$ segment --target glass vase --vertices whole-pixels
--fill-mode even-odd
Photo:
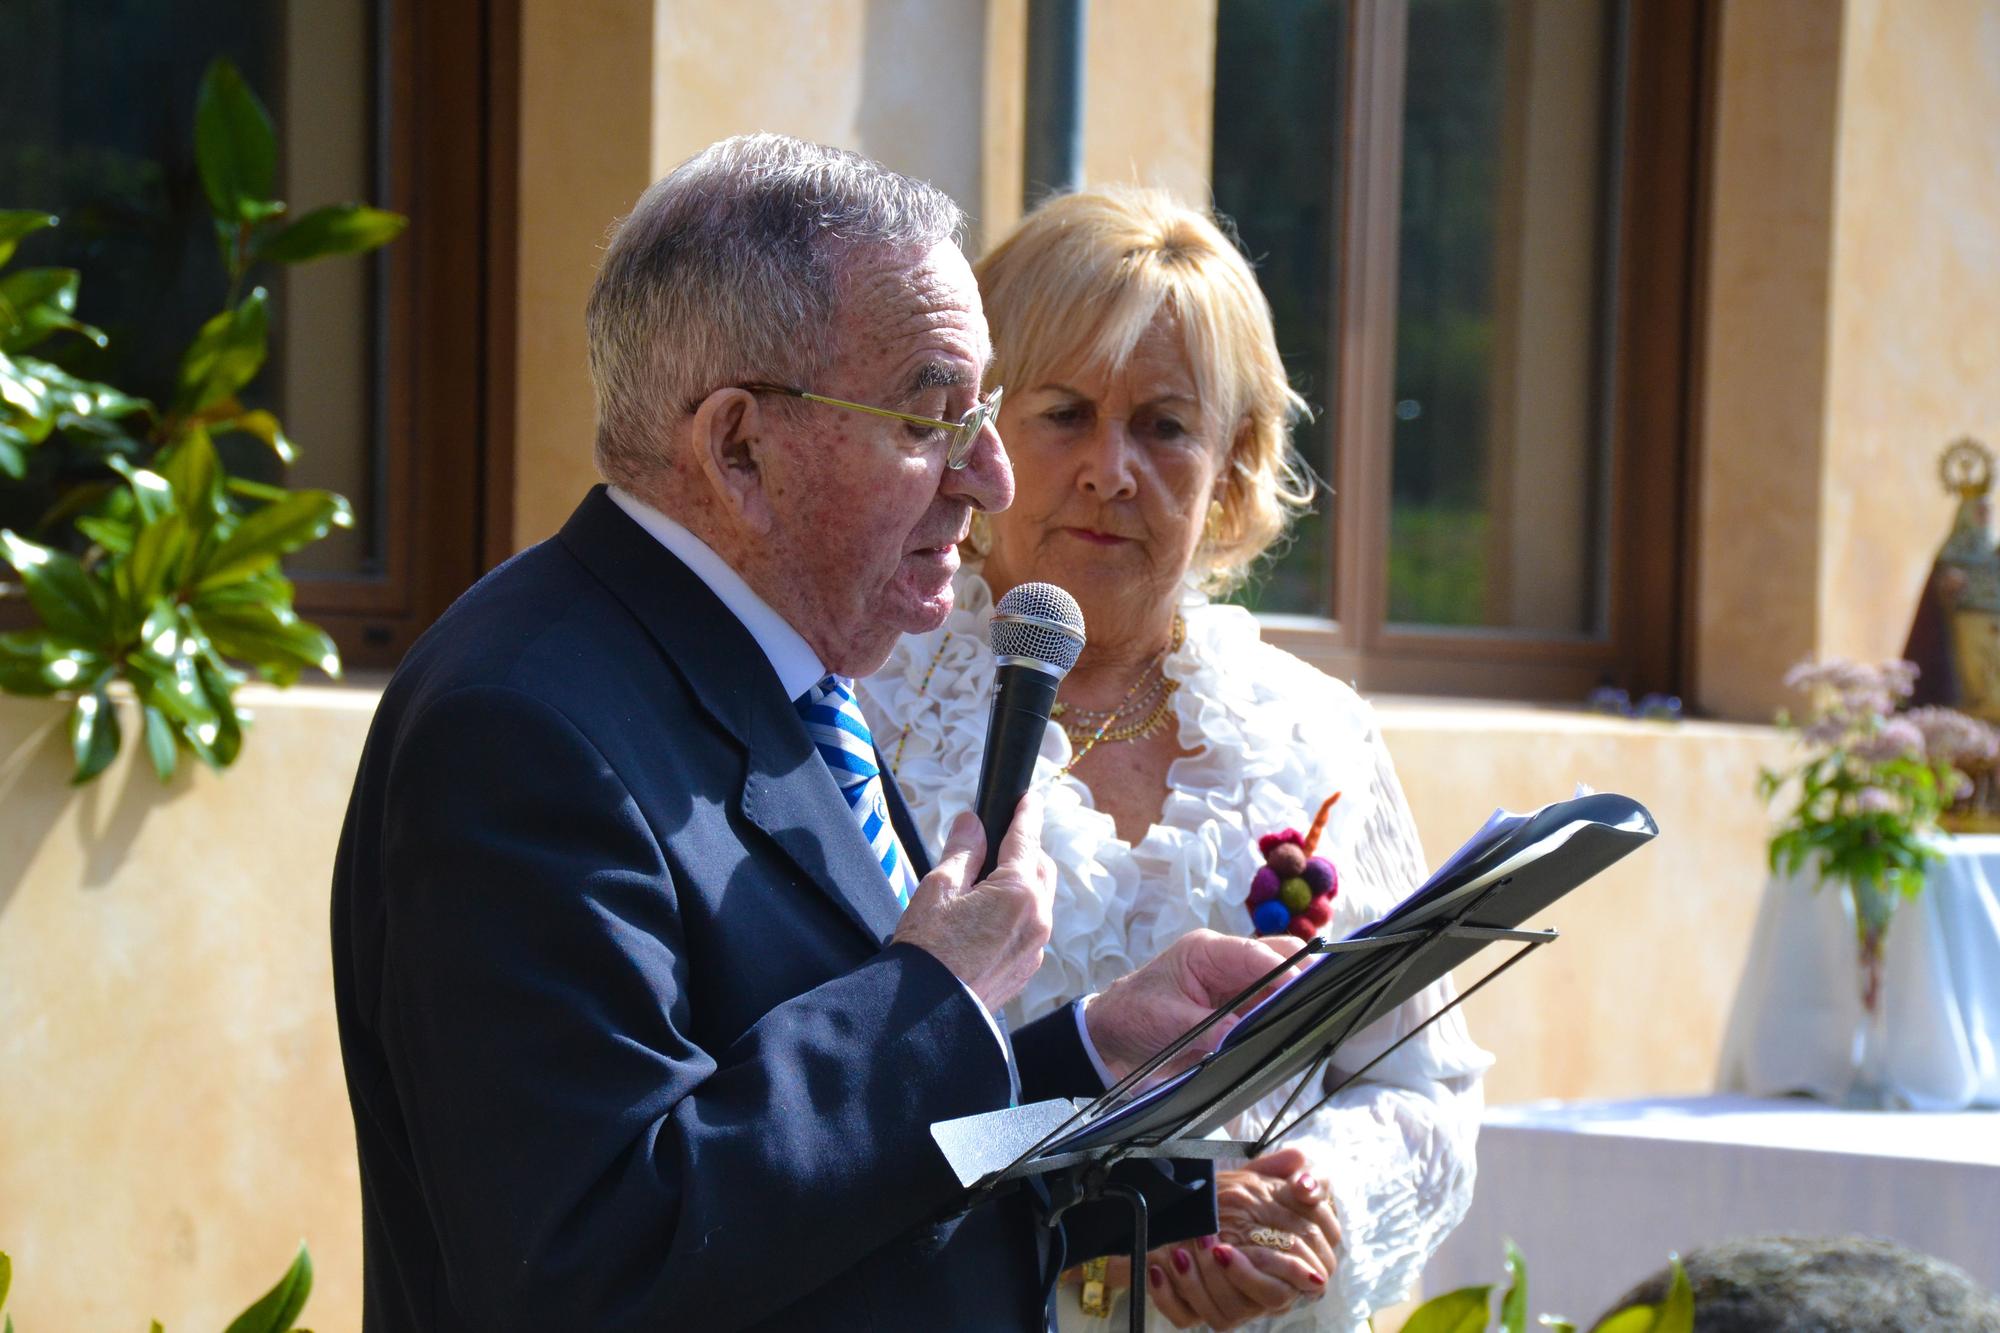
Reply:
[[[1857,982],[1861,1007],[1852,1046],[1852,1073],[1841,1105],[1851,1110],[1898,1110],[1904,1105],[1888,1081],[1889,1036],[1886,1021],[1885,973],[1887,932],[1892,921],[1896,900],[1894,893],[1871,881],[1859,881],[1848,886],[1853,904],[1857,941]]]

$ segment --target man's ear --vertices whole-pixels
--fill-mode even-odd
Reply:
[[[757,397],[744,389],[718,388],[699,404],[690,425],[692,457],[719,505],[749,530],[760,534],[768,532],[774,517],[766,487],[764,426],[768,425]]]

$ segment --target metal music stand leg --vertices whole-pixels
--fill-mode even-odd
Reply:
[[[1101,1187],[1100,1194],[1125,1199],[1131,1209],[1133,1233],[1128,1308],[1130,1333],[1144,1333],[1147,1317],[1147,1255],[1150,1247],[1148,1237],[1148,1206],[1142,1193],[1128,1186],[1107,1183]]]

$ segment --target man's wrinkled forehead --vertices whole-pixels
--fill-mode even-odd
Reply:
[[[909,390],[970,385],[975,391],[992,358],[992,345],[976,282],[965,258],[954,243],[943,243],[927,251],[878,252],[857,256],[845,276],[836,322],[848,338],[860,340],[867,352],[899,352],[917,358],[900,378]]]

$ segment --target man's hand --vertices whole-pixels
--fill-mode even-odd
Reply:
[[[1094,1046],[1107,1067],[1120,1079],[1199,1022],[1213,1010],[1286,960],[1296,950],[1280,951],[1264,941],[1196,929],[1178,940],[1149,964],[1119,979],[1086,1006],[1084,1019]],[[1235,1022],[1226,1018],[1204,1033],[1167,1070],[1175,1069],[1211,1051]]]
[[[989,1010],[997,1010],[1020,993],[1039,967],[1051,927],[1056,867],[1040,847],[1043,813],[1040,795],[1031,792],[1022,798],[1001,848],[994,872],[986,881],[970,882],[984,858],[985,838],[978,818],[968,811],[957,816],[938,864],[919,884],[894,934],[893,942],[910,943],[932,954],[965,983]]]

